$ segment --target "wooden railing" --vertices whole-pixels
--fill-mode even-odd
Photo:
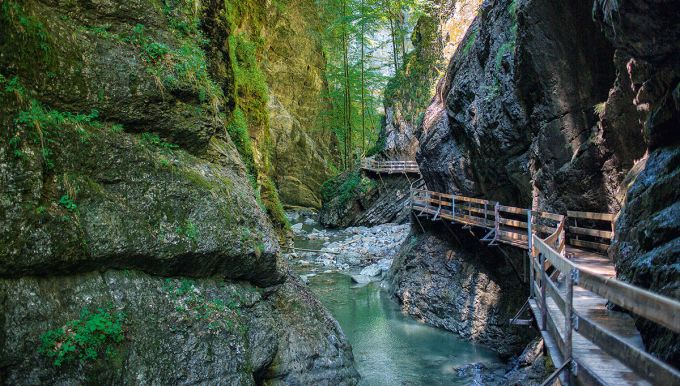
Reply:
[[[612,224],[616,216],[609,214],[569,211],[567,216],[551,213],[501,205],[493,201],[436,192],[411,186],[411,205],[416,218],[426,213],[432,216],[432,220],[442,219],[490,230],[481,240],[492,243],[501,242],[529,250],[529,275],[530,299],[510,323],[517,322],[520,314],[529,306],[534,314],[550,350],[558,350],[556,363],[557,369],[544,384],[548,384],[558,376],[569,385],[571,376],[576,375],[580,384],[618,384],[610,379],[605,383],[596,372],[608,364],[592,352],[595,345],[601,354],[618,360],[623,367],[621,382],[628,383],[625,377],[631,377],[630,371],[654,384],[665,385],[680,385],[680,374],[678,370],[648,353],[641,346],[609,329],[604,324],[606,318],[596,317],[606,310],[607,303],[611,303],[680,334],[680,302],[597,273],[598,264],[578,266],[567,257],[567,244],[577,248],[569,249],[576,261],[581,257],[590,261],[607,258],[597,256],[607,250],[613,236]],[[578,356],[574,357],[573,342],[574,336],[578,337]],[[574,287],[579,287],[578,305],[574,304]],[[593,249],[596,254],[578,248]],[[517,324],[529,324],[526,319]]]
[[[361,165],[362,169],[373,171],[379,173],[386,173],[390,174],[395,173],[420,173],[419,167],[416,161],[377,161],[373,159],[363,159]]]
[[[485,228],[493,231],[493,238],[484,241],[500,242],[526,249],[531,249],[531,240],[528,235],[535,233],[544,236],[555,233],[554,239],[549,242],[554,242],[557,249],[564,253],[566,240],[565,233],[565,216],[557,214],[502,205],[498,202],[477,198],[441,193],[420,188],[411,190],[412,209],[418,214],[431,214],[436,219],[444,219],[470,226]]]
[[[574,246],[587,248],[603,252],[607,251],[614,233],[613,228],[614,215],[610,214],[573,211],[568,211],[567,214],[570,220],[568,225],[569,243]]]
[[[555,240],[557,233],[545,240],[533,234],[533,250],[530,267],[531,271],[530,277],[531,295],[540,311],[539,327],[543,331],[547,331],[559,348],[563,361],[551,378],[553,379],[562,372],[568,383],[570,377],[575,374],[586,373],[578,376],[588,379],[598,378],[590,368],[598,363],[589,363],[587,358],[574,357],[572,340],[576,333],[620,361],[641,376],[654,384],[663,385],[680,384],[680,372],[614,332],[599,324],[589,315],[579,313],[574,306],[574,286],[581,287],[637,315],[667,328],[676,333],[680,333],[680,302],[612,278],[605,277],[579,267],[566,258],[550,244],[550,240]],[[564,291],[560,290],[558,280],[560,272],[566,282]],[[557,311],[550,312],[548,301],[559,309],[560,315],[554,315]],[[555,271],[548,273],[546,266],[554,267]],[[558,320],[562,320],[564,325],[560,326]]]

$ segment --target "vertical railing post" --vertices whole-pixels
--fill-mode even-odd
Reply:
[[[534,298],[535,296],[535,265],[534,263],[535,257],[532,249],[530,247],[529,252],[529,263],[530,281],[529,279],[530,287],[530,298]]]
[[[524,267],[525,267],[524,274],[524,278],[526,281],[526,260],[528,260],[530,264],[531,263],[531,259],[530,258],[532,251],[533,240],[532,235],[533,235],[532,230],[532,211],[530,208],[527,212],[527,232],[528,240],[527,238],[528,247],[527,258],[526,256],[525,261]]]
[[[559,242],[558,247],[558,252],[563,256],[567,255],[566,254],[566,219],[563,218],[562,223],[563,224],[561,228],[560,236],[558,238]]]
[[[488,224],[488,204],[486,201],[484,204],[484,225],[487,226]]]
[[[539,262],[541,274],[541,284],[540,288],[541,294],[541,316],[540,327],[541,331],[546,331],[547,313],[546,288],[547,286],[547,274],[544,268],[545,262],[545,257],[543,253],[539,253]]]
[[[572,268],[567,276],[567,285],[565,303],[565,320],[564,357],[565,361],[569,361],[573,360],[572,353],[572,340],[573,318],[573,289],[578,273],[577,268]],[[565,380],[567,385],[571,384],[570,379],[571,373],[568,367],[565,372]]]
[[[456,195],[452,194],[452,223],[455,223],[455,196]]]
[[[499,224],[499,217],[500,219],[499,211],[499,207],[500,205],[497,201],[494,208],[494,221],[495,237],[498,238],[500,234],[499,233],[500,228]]]

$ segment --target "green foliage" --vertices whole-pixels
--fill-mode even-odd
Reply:
[[[385,149],[386,145],[386,137],[381,135],[378,138],[378,139],[374,145],[367,151],[366,156],[367,157],[372,157],[380,153]]]
[[[156,147],[164,151],[170,151],[175,150],[179,148],[179,146],[166,141],[162,139],[156,134],[148,132],[143,132],[141,136],[141,140],[145,143],[152,146]]]
[[[214,83],[209,74],[205,54],[200,45],[208,43],[198,28],[190,27],[191,23],[174,16],[170,8],[166,7],[166,13],[170,21],[171,26],[175,27],[176,37],[179,42],[178,49],[170,48],[167,44],[156,41],[146,33],[145,25],[137,24],[129,35],[122,40],[139,48],[148,67],[147,72],[158,80],[160,85],[172,89],[180,89],[188,87],[195,89],[201,103],[208,103],[216,113],[222,96],[222,89]],[[193,23],[197,23],[197,16],[192,18]]]
[[[98,112],[93,109],[90,114],[76,114],[47,109],[36,100],[31,100],[29,108],[20,112],[14,120],[15,128],[14,136],[12,140],[15,148],[15,155],[18,155],[19,144],[26,140],[41,147],[40,153],[47,170],[55,167],[53,157],[54,152],[51,147],[64,132],[67,128],[71,128],[79,135],[81,142],[86,143],[90,137],[89,128],[101,128],[102,124],[97,120]]]
[[[39,353],[43,354],[53,360],[53,364],[58,367],[78,360],[81,364],[95,361],[103,356],[107,359],[114,359],[117,355],[116,346],[125,340],[124,331],[125,314],[121,312],[113,312],[112,306],[99,308],[93,313],[86,309],[81,310],[80,319],[72,320],[68,322],[62,327],[45,332],[40,338],[41,342]]]
[[[77,210],[77,204],[75,203],[75,199],[67,194],[63,195],[62,195],[59,201],[59,205],[60,205],[68,210],[72,212]]]
[[[39,51],[45,61],[49,61],[50,46],[48,33],[43,24],[37,17],[27,14],[21,2],[10,0],[5,0],[0,5],[0,21],[13,27],[13,29],[24,41],[29,42],[30,46],[35,46]]]
[[[593,106],[594,110],[594,112],[598,115],[602,115],[604,112],[606,108],[606,101],[597,104]]]
[[[287,218],[282,204],[279,197],[278,192],[273,182],[269,177],[264,177],[262,183],[261,196],[267,213],[275,225],[282,229],[286,229],[290,228],[290,224]]]
[[[232,332],[236,332],[238,326],[243,333],[244,326],[240,320],[242,313],[241,309],[242,299],[238,293],[226,300],[219,298],[208,299],[196,285],[192,280],[184,279],[180,281],[169,279],[165,280],[164,290],[169,296],[174,305],[175,312],[179,314],[179,318],[184,321],[191,323],[200,323],[204,325],[209,332],[216,334],[221,331]]]
[[[511,17],[512,21],[511,29],[510,33],[511,35],[508,41],[507,41],[500,46],[496,54],[495,59],[495,67],[496,71],[500,71],[501,69],[503,57],[508,53],[514,52],[516,47],[518,25],[517,18],[517,4],[516,0],[513,0],[508,6],[507,10]]]
[[[500,71],[502,63],[503,58],[507,52],[508,53],[514,52],[515,48],[515,41],[513,38],[513,40],[503,43],[499,49],[496,55],[495,60],[495,65],[496,71]]]
[[[359,170],[352,170],[325,181],[321,188],[321,194],[324,202],[331,202],[340,207],[345,205],[351,200],[359,194],[367,192],[377,186],[375,182],[367,178],[362,176]]]
[[[474,45],[478,36],[479,32],[476,28],[474,29],[473,29],[464,46],[462,53],[463,56],[467,56],[470,50]]]
[[[485,95],[484,99],[487,103],[492,101],[500,95],[500,88],[501,88],[499,79],[498,78],[494,78],[494,80],[492,84],[483,87]]]
[[[197,228],[193,222],[189,220],[187,220],[184,224],[183,226],[178,226],[176,230],[178,231],[176,232],[185,236],[190,240],[193,242],[196,242],[198,238],[199,233]]]
[[[0,93],[5,94],[13,94],[20,102],[27,96],[26,90],[20,82],[18,77],[14,76],[8,79],[1,74],[0,75]]]

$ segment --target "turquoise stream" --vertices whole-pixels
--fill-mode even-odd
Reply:
[[[463,385],[478,384],[475,375],[462,376],[455,368],[480,361],[487,364],[500,362],[497,356],[488,349],[462,340],[453,334],[418,322],[403,314],[394,300],[375,283],[360,287],[353,286],[350,277],[339,273],[325,273],[310,278],[310,287],[317,295],[339,322],[352,345],[357,368],[362,376],[361,384],[374,386],[383,385]]]

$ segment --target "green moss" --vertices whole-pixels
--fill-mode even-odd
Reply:
[[[361,176],[360,170],[355,170],[341,174],[332,178],[322,184],[321,191],[322,199],[326,202],[332,202],[336,205],[342,207],[359,194],[364,193],[377,186],[374,182],[369,179]]]
[[[145,26],[138,23],[123,40],[139,48],[147,67],[147,72],[156,79],[160,87],[171,89],[191,89],[195,90],[200,102],[209,104],[214,112],[218,111],[223,94],[221,89],[211,78],[208,69],[206,56],[201,46],[208,43],[199,28],[188,28],[189,23],[197,23],[198,16],[191,16],[187,22],[174,14],[170,10],[167,14],[171,26],[176,26],[175,35],[177,42],[177,48],[171,48],[168,44],[157,41],[147,34]]]
[[[479,33],[477,29],[473,29],[472,32],[466,41],[466,42],[463,48],[462,55],[466,57],[470,50],[474,45],[476,41],[478,34]]]
[[[255,167],[252,144],[248,128],[248,124],[245,115],[241,109],[237,107],[234,112],[231,119],[226,128],[229,135],[237,149],[246,167],[248,175],[251,176],[252,181],[255,185],[254,188],[256,188],[256,181],[257,171]]]
[[[70,363],[78,361],[82,364],[95,361],[103,356],[107,359],[114,359],[117,355],[116,346],[125,339],[123,326],[125,321],[125,314],[121,312],[113,312],[112,306],[99,308],[94,313],[84,308],[79,319],[69,321],[62,327],[45,332],[40,338],[41,342],[39,353],[43,354],[53,360],[53,364],[58,367]]]
[[[41,58],[46,62],[50,62],[50,43],[48,33],[41,20],[37,17],[28,13],[21,2],[17,2],[12,0],[5,0],[0,6],[0,25],[5,25],[10,27],[18,36],[24,44],[24,49],[35,54],[35,57]]]
[[[194,281],[186,279],[178,280],[166,279],[163,289],[173,304],[176,316],[181,320],[188,323],[198,323],[208,332],[216,334],[220,331],[224,331],[234,333],[242,330],[242,324],[241,320],[243,299],[239,293],[235,293],[227,299],[217,298],[208,298],[196,285]]]
[[[267,213],[272,220],[275,226],[276,226],[280,229],[290,229],[290,224],[287,218],[282,204],[279,197],[278,192],[273,182],[269,177],[265,177],[262,182],[262,187],[261,196]]]
[[[502,63],[502,60],[505,54],[508,53],[514,52],[515,48],[515,40],[513,39],[509,41],[502,44],[497,53],[495,59],[495,65],[496,71],[500,71]]]
[[[367,151],[366,156],[367,157],[372,157],[380,153],[385,149],[386,145],[386,137],[381,135],[373,146]]]

